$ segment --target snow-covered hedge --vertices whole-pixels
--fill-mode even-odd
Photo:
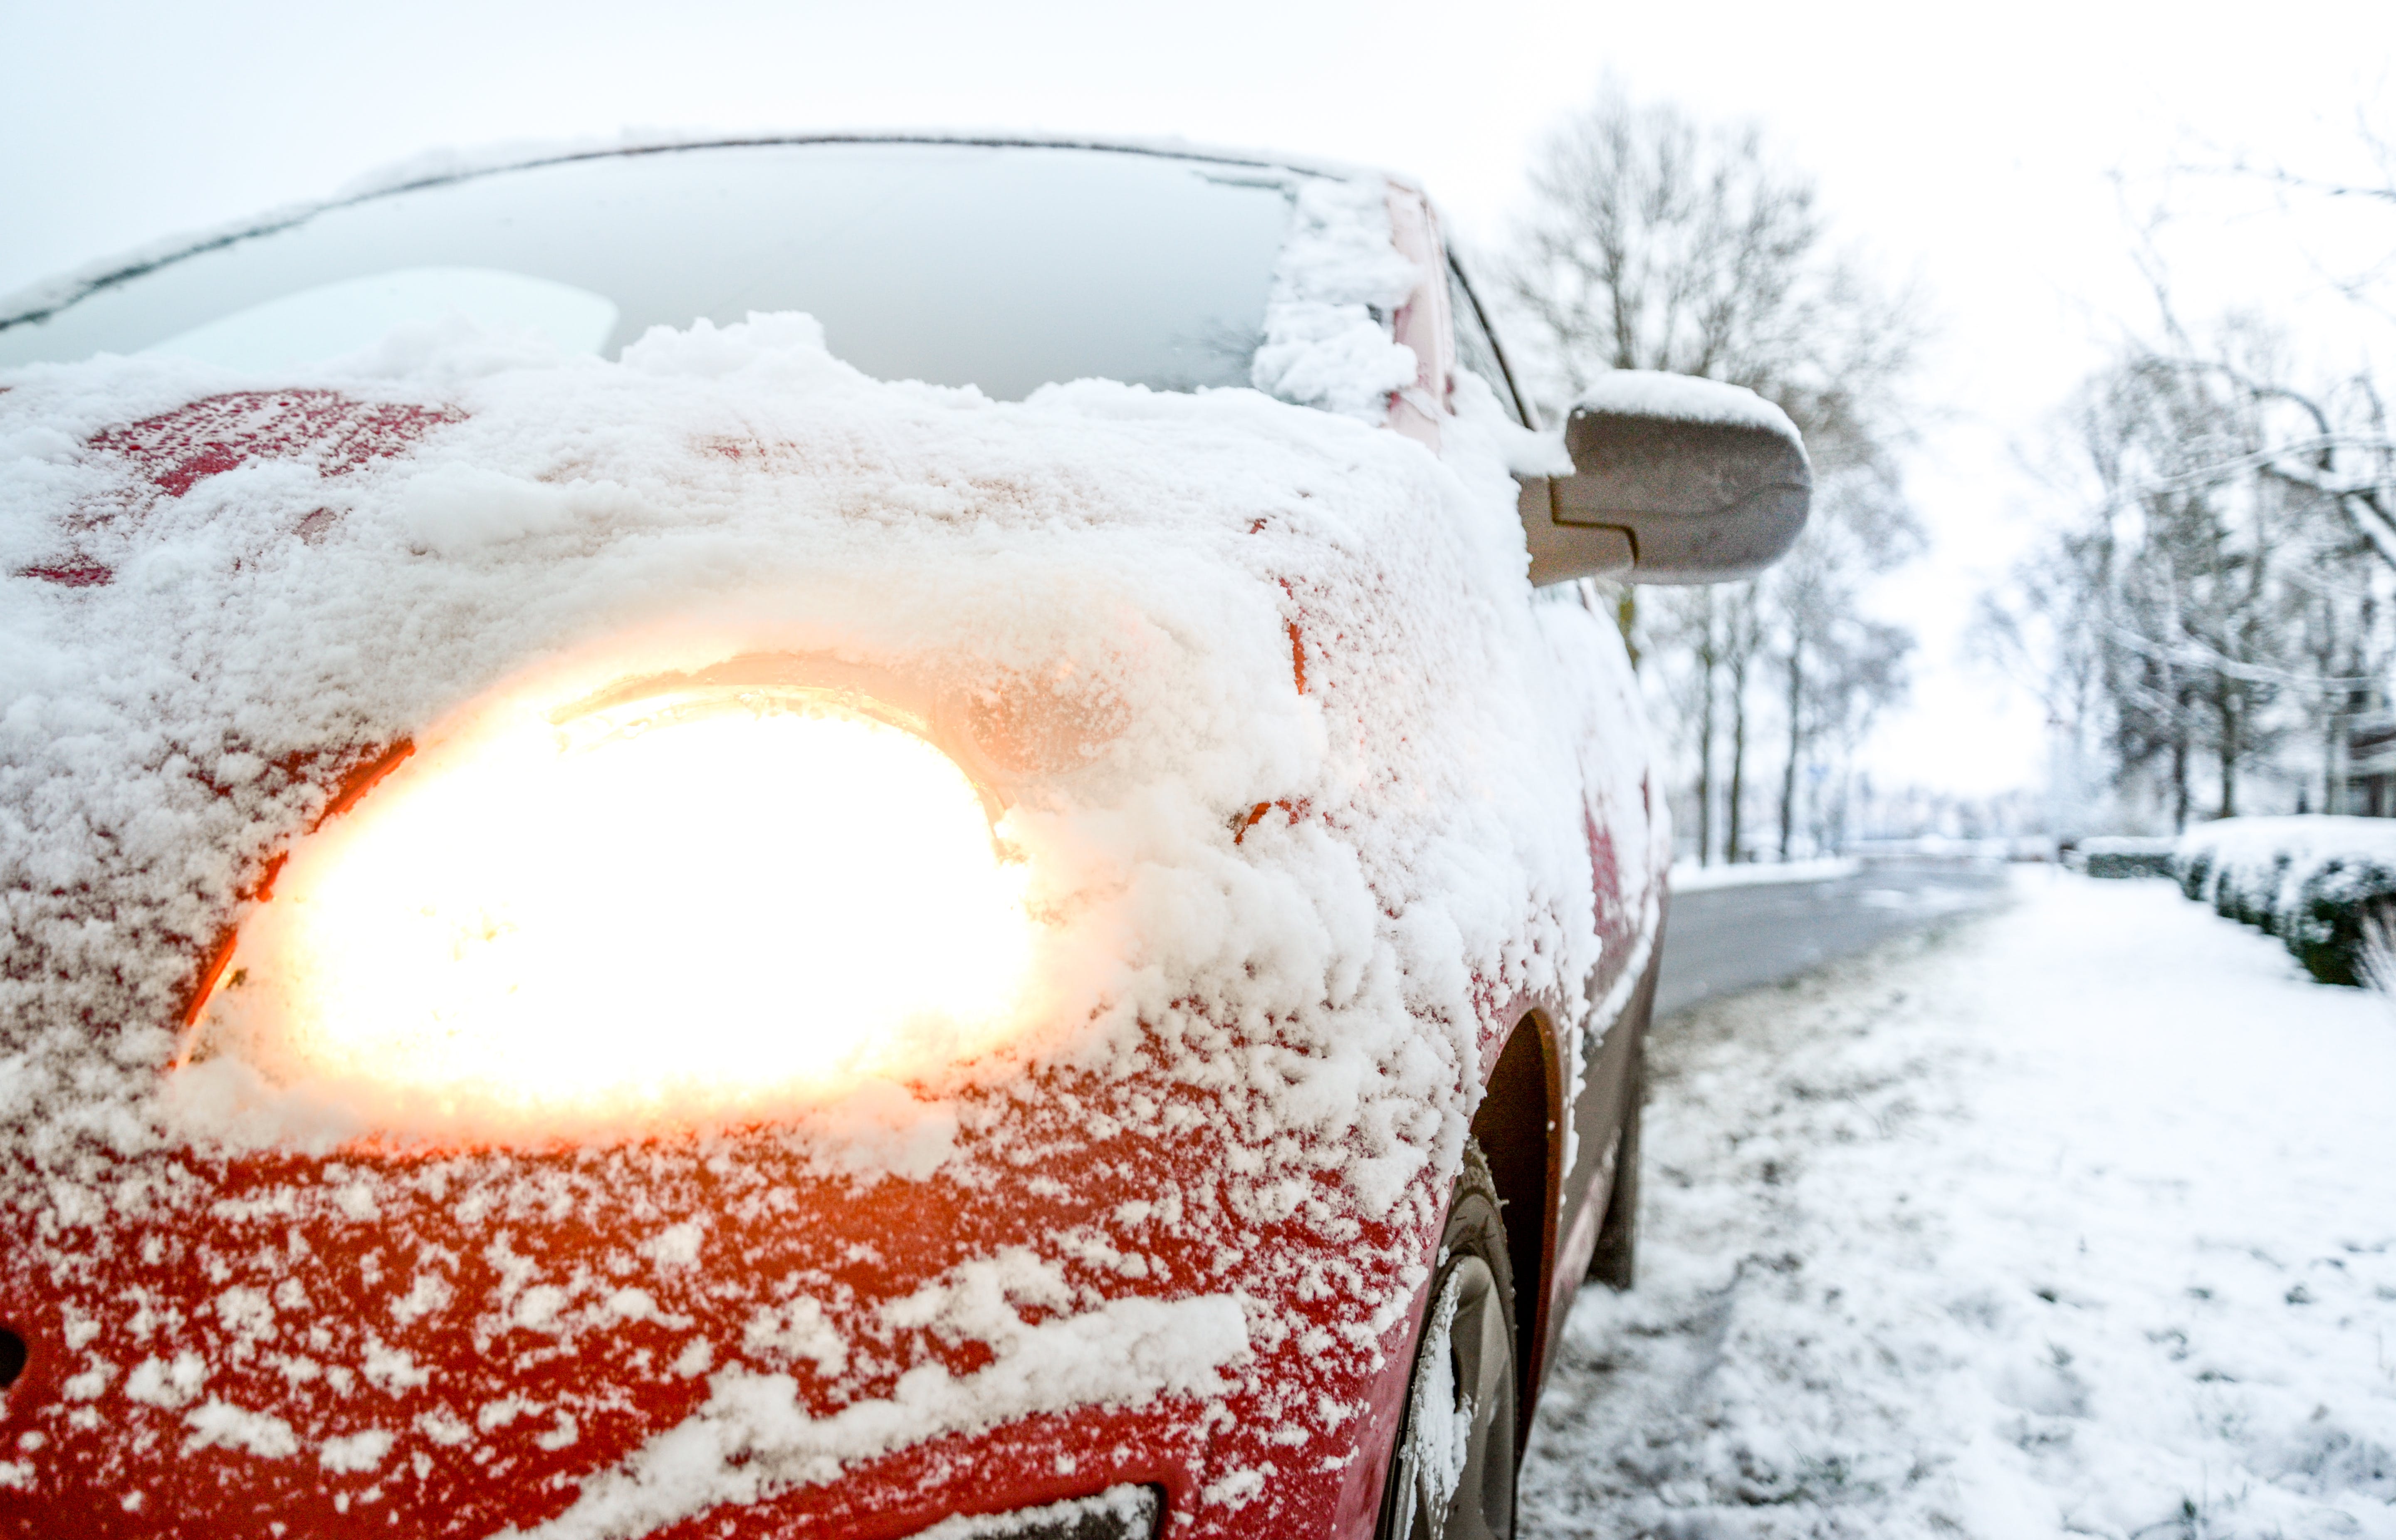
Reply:
[[[2210,903],[2219,913],[2276,935],[2314,976],[2329,983],[2364,983],[2364,920],[2376,909],[2396,909],[2396,820],[2322,816],[2224,819],[2191,830],[2177,842],[2171,869],[2188,897]]]
[[[2124,836],[2110,836],[2086,839],[2078,843],[2072,863],[2091,877],[2110,879],[2174,875],[2173,860],[2177,843],[2171,839]]]

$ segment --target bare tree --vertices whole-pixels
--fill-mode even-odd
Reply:
[[[1823,742],[1850,754],[1865,725],[1906,692],[1904,665],[1913,647],[1910,633],[1865,617],[1861,593],[1866,581],[1913,555],[1922,538],[1919,526],[1884,461],[1858,465],[1825,479],[1810,537],[1761,582],[1764,607],[1773,619],[1771,644],[1781,678],[1785,750],[1778,811],[1778,856],[1788,860],[1800,821],[1800,768]]]
[[[1555,130],[1538,153],[1530,175],[1534,205],[1503,271],[1503,288],[1531,343],[1534,388],[1551,405],[1567,402],[1607,369],[1645,369],[1698,375],[1747,387],[1780,405],[1802,431],[1818,468],[1884,460],[1904,437],[1905,387],[1923,329],[1918,299],[1878,285],[1851,257],[1833,248],[1810,179],[1777,161],[1755,126],[1707,127],[1671,104],[1638,105],[1609,83],[1588,109]]]
[[[1834,849],[1843,844],[1848,822],[1847,803],[1858,777],[1851,760],[1883,710],[1904,697],[1909,685],[1905,667],[1915,639],[1902,628],[1870,620],[1856,620],[1834,634],[1815,660],[1802,706],[1807,721],[1808,771],[1817,783],[1828,786],[1835,777],[1836,794],[1816,799],[1810,820],[1816,848]],[[1795,803],[1801,790],[1793,774],[1784,783],[1782,845],[1785,860],[1796,820]]]
[[[2275,471],[2276,405],[2242,382],[2280,373],[2283,350],[2271,327],[2234,318],[2201,345],[2183,332],[2172,359],[2136,345],[2090,382],[2068,420],[2094,492],[2083,511],[2017,571],[2011,592],[1987,601],[1982,633],[1993,652],[2017,657],[2044,653],[2050,717],[2069,713],[2075,738],[2084,738],[2088,717],[2101,715],[2117,789],[2150,781],[2176,828],[2196,814],[2201,780],[2210,781],[2215,816],[2238,814],[2249,767],[2273,767],[2276,749],[2294,738],[2323,744],[2323,805],[2336,803],[2336,712],[2385,656],[2377,583],[2356,576],[2374,567],[2367,541],[2333,495]]]
[[[2208,325],[2190,325],[2177,302],[2163,234],[2187,222],[2173,207],[2188,183],[2176,180],[2161,211],[2138,226],[2132,249],[2152,294],[2155,319],[2084,387],[2065,428],[2091,487],[2077,511],[1982,605],[1981,647],[2036,686],[2074,756],[2101,757],[2121,809],[2156,806],[2180,826],[2205,810],[2223,816],[2255,807],[2256,782],[2277,785],[2282,805],[2338,811],[2347,798],[2349,729],[2364,724],[2378,739],[2389,735],[2388,676],[2396,630],[2396,440],[2383,387],[2352,326],[2339,323],[2292,337],[2286,294],[2250,295],[2248,308]],[[2235,158],[2174,168],[2220,192],[2264,191],[2269,200],[2242,211],[2249,231],[2275,219],[2310,266],[2367,325],[2396,314],[2396,142],[2360,117],[2355,170],[2341,178]],[[2307,248],[2314,217],[2334,208],[2379,230],[2376,259],[2340,271]],[[2326,354],[2348,360],[2332,368],[2304,362]]]
[[[1713,855],[1717,725],[1728,728],[1724,848],[1733,861],[1746,857],[1754,684],[1776,672],[1782,683],[1785,746],[1780,816],[1784,855],[1796,814],[1795,776],[1819,722],[1840,714],[1817,696],[1848,690],[1845,669],[1817,666],[1862,654],[1855,614],[1864,579],[1915,551],[1921,537],[1896,468],[1909,432],[1907,383],[1923,328],[1914,297],[1886,289],[1832,244],[1811,181],[1776,158],[1755,126],[1707,126],[1670,104],[1639,105],[1611,84],[1548,139],[1532,169],[1534,206],[1502,272],[1535,392],[1552,406],[1566,403],[1609,369],[1649,369],[1704,376],[1750,388],[1782,407],[1804,432],[1817,474],[1816,520],[1797,552],[1764,581],[1731,592],[1647,591],[1642,611],[1624,604],[1625,634],[1687,684],[1666,692],[1693,714],[1699,858]]]
[[[1762,647],[1764,628],[1756,586],[1749,583],[1732,591],[1726,607],[1724,658],[1731,722],[1726,812],[1725,857],[1734,864],[1750,855],[1743,835],[1749,732],[1750,675]]]
[[[1853,754],[1880,711],[1903,698],[1908,687],[1905,667],[1915,642],[1906,629],[1858,616],[1843,584],[1795,588],[1782,601],[1789,624],[1781,665],[1788,745],[1779,793],[1777,854],[1788,861],[1801,821],[1801,767],[1810,765],[1825,775],[1834,768],[1816,756],[1824,748],[1843,759]]]
[[[1710,584],[1683,591],[1678,604],[1659,609],[1650,620],[1650,646],[1680,661],[1683,666],[1669,672],[1665,689],[1696,766],[1693,794],[1697,851],[1700,864],[1710,864],[1715,851],[1715,814],[1720,798],[1716,771],[1717,713],[1722,698],[1722,680],[1731,643],[1728,595]]]
[[[2323,381],[2299,380],[2283,357],[2259,360],[2230,357],[2195,345],[2172,302],[2170,280],[2151,230],[2140,243],[2139,257],[2157,301],[2160,333],[2142,348],[2142,365],[2151,372],[2190,375],[2246,399],[2257,431],[2216,469],[2258,473],[2336,510],[2381,561],[2396,567],[2396,432],[2380,383],[2367,365]],[[2380,210],[2388,228],[2375,246],[2386,254],[2358,271],[2335,272],[2315,259],[2312,265],[2353,305],[2387,320],[2396,316],[2396,139],[2359,113],[2356,126],[2357,175],[2324,176],[2238,157],[2226,166],[2197,168],[2211,175],[2268,188],[2277,196],[2279,212],[2293,229],[2306,205]]]

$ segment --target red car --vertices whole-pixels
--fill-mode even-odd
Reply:
[[[1810,477],[1785,418],[1727,386],[1618,374],[1541,434],[1418,190],[1380,174],[1176,148],[830,138],[629,148],[427,174],[0,303],[0,860],[8,914],[0,986],[0,1529],[18,1535],[1471,1536],[1511,1533],[1515,1454],[1576,1289],[1630,1281],[1640,1077],[1670,843],[1626,653],[1586,578],[1703,582],[1758,571],[1797,536]]]

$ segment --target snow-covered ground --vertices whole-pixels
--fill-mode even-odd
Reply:
[[[2184,900],[2163,881],[2102,883],[2045,870],[2023,873],[2019,904],[1996,916],[1776,989],[1698,1007],[1654,1042],[1640,1285],[1625,1296],[1592,1288],[1580,1297],[1524,1472],[1526,1533],[1537,1536],[2396,1536],[2396,1018],[2383,996],[2312,984],[2275,943]]]

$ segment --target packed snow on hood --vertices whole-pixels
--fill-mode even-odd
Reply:
[[[1639,1283],[1630,1294],[1582,1293],[1530,1447],[1524,1488],[1528,1532],[1551,1536],[2380,1536],[2396,1535],[2396,1025],[2383,995],[2312,983],[2270,942],[2184,901],[2165,882],[2096,882],[2046,870],[2024,873],[2016,908],[1941,939],[1909,943],[1799,984],[1702,1006],[1652,1040]]]
[[[14,1138],[49,1160],[80,1145],[131,1152],[158,1136],[151,1095],[207,945],[252,908],[260,872],[322,812],[334,777],[404,744],[415,759],[393,778],[436,778],[444,742],[482,732],[488,701],[572,702],[628,674],[694,675],[734,656],[826,657],[1024,713],[1068,748],[1017,774],[999,833],[1028,875],[1041,952],[1008,1037],[1022,1049],[1104,1056],[1111,1029],[1183,1000],[1231,1016],[1248,1009],[1471,1024],[1468,980],[1532,988],[1591,969],[1579,842],[1534,826],[1576,805],[1579,765],[1492,761],[1486,744],[1541,742],[1543,625],[1573,624],[1569,608],[1525,604],[1495,425],[1455,431],[1447,465],[1364,424],[1395,384],[1386,318],[1411,281],[1370,186],[1314,179],[1303,187],[1257,368],[1308,412],[1244,391],[1180,397],[1087,381],[1011,406],[965,392],[866,380],[831,357],[804,316],[651,335],[615,363],[527,357],[487,337],[399,333],[375,356],[273,392],[165,357],[20,369],[0,405],[7,451],[7,789]],[[365,449],[339,438],[210,473],[206,445],[291,433],[295,420],[357,401],[384,434]],[[1346,1123],[1399,1041],[1330,1032],[1333,1122]],[[1404,1135],[1355,1173],[1381,1207],[1455,1126],[1418,1150]],[[1408,1097],[1458,1076],[1469,1038],[1409,1069]],[[393,1130],[392,1108],[322,1110],[330,1135]],[[1527,959],[1499,955],[1538,911],[1565,923]],[[1443,689],[1433,673],[1469,657],[1502,684]],[[1402,818],[1366,779],[1406,786]],[[1372,834],[1345,811],[1373,801]],[[1462,775],[1471,796],[1431,794]]]
[[[1167,395],[1095,380],[1047,388],[1022,403],[859,376],[797,314],[652,333],[609,363],[449,327],[396,332],[374,352],[269,382],[153,356],[15,369],[0,392],[0,1148],[18,1275],[65,1300],[72,1427],[149,1417],[169,1437],[373,1480],[518,1432],[563,1461],[622,1402],[536,1403],[492,1391],[475,1422],[409,1406],[435,1326],[576,1344],[745,1319],[748,1335],[690,1336],[662,1384],[710,1387],[682,1427],[590,1478],[561,1533],[626,1533],[912,1443],[1070,1404],[1279,1393],[1235,1374],[1269,1348],[1364,1372],[1421,1284],[1408,1244],[1351,1245],[1338,1334],[1259,1303],[1244,1238],[1271,1222],[1408,1239],[1431,1227],[1458,1162],[1498,1002],[1545,989],[1577,1002],[1603,964],[1597,906],[1652,909],[1664,829],[1647,819],[1631,684],[1611,630],[1579,604],[1532,603],[1508,462],[1528,452],[1490,417],[1451,424],[1440,455],[1373,422],[1398,365],[1386,317],[1409,273],[1362,254],[1387,232],[1377,187],[1302,195],[1259,365],[1278,390]],[[421,782],[499,714],[542,721],[632,675],[691,679],[765,657],[956,706],[1005,774],[994,830],[1031,928],[1028,981],[1000,1014],[907,1061],[717,1095],[650,1090],[620,1121],[536,1122],[403,1096],[366,1077],[321,1083],[263,1037],[193,1038],[184,1020],[220,939],[273,907],[271,879],[347,787],[391,776],[327,830]],[[653,1135],[739,1126],[858,1189],[942,1177],[968,1195],[1024,1181],[1008,1098],[1038,1073],[1165,1088],[1072,1105],[1066,1126],[1233,1151],[1231,1162],[1119,1205],[1106,1228],[1048,1236],[987,1319],[903,1318],[807,1273],[750,1301],[693,1282],[701,1237],[730,1210],[761,1223],[776,1188],[728,1145],[640,1146]],[[338,1283],[388,1294],[353,1318],[305,1308],[346,1242],[154,1258],[135,1242],[193,1215],[393,1235],[419,1215],[473,1246]],[[656,1239],[588,1267],[516,1249],[601,1212]],[[162,1353],[151,1297],[111,1280],[153,1261],[159,1288],[217,1279]],[[514,1152],[547,1129],[625,1150],[552,1170]],[[222,1194],[223,1154],[357,1149],[357,1162],[262,1162]],[[979,1370],[902,1369],[931,1338],[989,1345]],[[313,1386],[393,1397],[392,1421],[366,1427]],[[238,1399],[277,1363],[297,1399],[278,1415]],[[1202,1260],[1171,1278],[1138,1252],[1160,1236]],[[383,1157],[431,1137],[468,1151],[410,1166]],[[1609,831],[1611,893],[1592,889],[1592,828]],[[13,1485],[36,1481],[57,1441],[5,1468]],[[1224,1476],[1225,1502],[1254,1496],[1261,1466]],[[259,988],[238,951],[220,994]],[[971,1262],[922,1284],[964,1289]]]

